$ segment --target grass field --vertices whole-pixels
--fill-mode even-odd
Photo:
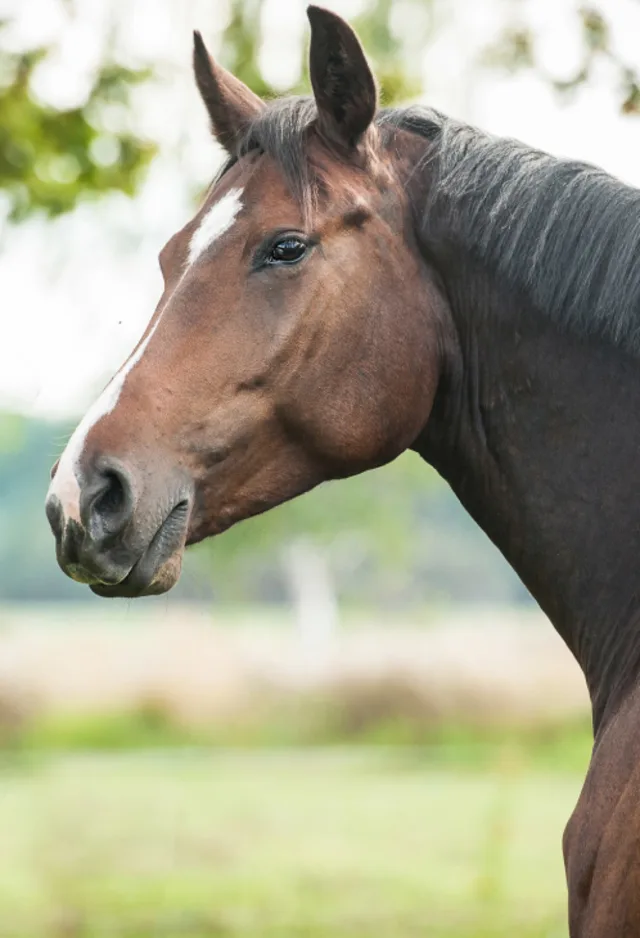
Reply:
[[[562,830],[575,802],[581,782],[580,773],[527,767],[505,756],[490,768],[439,767],[402,750],[272,751],[79,755],[52,755],[8,763],[0,776],[0,935],[4,938],[402,938],[427,935],[436,938],[560,938],[566,936],[564,885],[560,843]]]

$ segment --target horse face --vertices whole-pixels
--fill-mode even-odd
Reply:
[[[413,442],[427,420],[437,383],[438,315],[424,315],[427,271],[413,247],[406,194],[389,157],[380,152],[371,122],[375,111],[375,87],[357,39],[345,23],[331,14],[312,10],[312,74],[318,114],[299,139],[308,190],[294,195],[282,151],[250,146],[224,173],[193,220],[168,242],[160,257],[166,288],[142,340],[77,428],[54,472],[46,507],[63,570],[101,595],[139,595],[166,591],[178,579],[184,547],[306,491],[326,479],[349,475],[389,461]],[[196,76],[216,133],[230,150],[249,125],[269,127],[269,114],[243,85],[212,63],[196,39]],[[331,98],[327,70],[341,60],[347,73]]]

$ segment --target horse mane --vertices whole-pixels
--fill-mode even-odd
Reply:
[[[509,287],[520,292],[556,324],[584,336],[600,335],[634,353],[640,352],[640,190],[627,186],[600,169],[584,162],[554,157],[516,140],[496,137],[428,108],[417,106],[379,110],[376,121],[384,144],[398,128],[418,135],[431,142],[424,159],[432,172],[427,203],[416,208],[423,238],[434,243],[445,234],[449,243],[476,258]],[[305,206],[314,200],[322,180],[317,168],[310,166],[306,153],[307,135],[317,115],[312,98],[292,97],[275,100],[251,123],[236,155],[258,148],[270,154],[279,164],[295,197]]]

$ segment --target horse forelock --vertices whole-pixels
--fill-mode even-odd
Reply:
[[[386,178],[389,164],[380,160],[376,145],[377,133],[369,135],[357,154],[332,148],[317,132],[316,122],[318,114],[315,101],[312,97],[290,96],[275,100],[247,125],[243,134],[220,174],[224,176],[238,161],[257,153],[264,153],[275,161],[284,178],[290,193],[295,200],[306,223],[310,223],[321,202],[338,198],[358,202],[358,195],[353,186],[354,173],[362,172],[362,177]]]

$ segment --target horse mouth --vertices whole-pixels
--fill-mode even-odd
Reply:
[[[97,595],[107,598],[134,598],[164,593],[173,587],[180,577],[190,511],[190,503],[185,499],[174,507],[159,527],[148,546],[123,579],[115,585],[97,582],[90,584],[90,589]]]

